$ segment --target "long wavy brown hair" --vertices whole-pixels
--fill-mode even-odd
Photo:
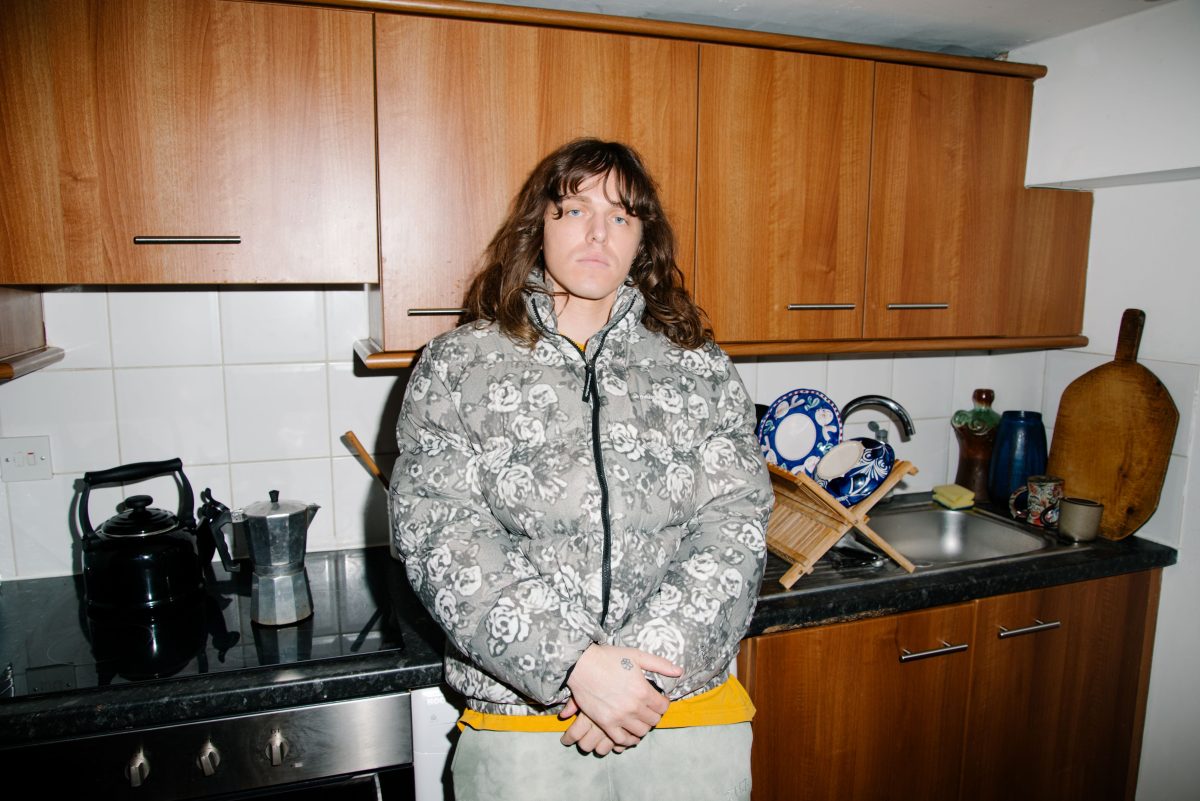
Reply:
[[[479,320],[495,321],[508,337],[532,347],[540,336],[528,317],[524,295],[532,290],[549,294],[543,287],[530,285],[530,274],[545,266],[542,254],[544,214],[551,203],[561,216],[563,198],[578,192],[582,184],[596,176],[614,175],[621,205],[642,222],[642,239],[630,270],[629,281],[639,288],[646,301],[642,322],[647,329],[660,333],[680,347],[696,348],[713,338],[703,311],[695,304],[684,287],[683,275],[675,260],[675,235],[660,201],[657,186],[637,153],[627,145],[585,137],[567,143],[544,158],[532,172],[514,200],[509,214],[484,252],[482,267],[466,292],[464,323]]]

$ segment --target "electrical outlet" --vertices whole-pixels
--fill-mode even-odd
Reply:
[[[0,479],[7,483],[34,480],[50,479],[52,475],[49,436],[34,436],[32,437],[20,437],[0,438]]]

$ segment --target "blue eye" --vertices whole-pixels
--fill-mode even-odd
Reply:
[[[565,210],[564,214],[570,216],[578,216],[582,215],[582,210],[577,208],[573,208]]]
[[[627,217],[618,215],[613,218],[614,222],[620,225],[627,225],[629,221]]]

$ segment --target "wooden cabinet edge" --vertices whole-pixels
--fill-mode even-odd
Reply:
[[[416,360],[419,351],[385,351],[375,340],[367,338],[355,341],[353,346],[356,354],[368,369],[377,370],[403,368],[410,367]]]
[[[928,351],[1047,349],[1078,348],[1089,344],[1086,336],[1060,336],[1056,337],[1007,337],[920,339],[836,340],[819,340],[776,342],[743,342],[727,343],[718,341],[724,351],[731,357],[753,356],[901,352]]]
[[[364,9],[385,12],[448,17],[481,21],[500,22],[679,39],[704,43],[728,44],[822,55],[829,55],[1033,79],[1044,77],[1047,72],[1046,66],[945,54],[757,31],[628,17],[526,7],[476,3],[457,0],[324,0],[320,5]],[[313,0],[282,0],[290,4],[311,5]]]
[[[43,368],[60,361],[64,358],[65,353],[62,348],[54,347],[43,347],[31,351],[6,357],[0,361],[0,383],[6,382]]]
[[[1130,744],[1126,786],[1124,796],[1129,801],[1135,799],[1139,773],[1152,660],[1161,590],[1162,568],[1149,569],[1149,584],[1146,601],[1145,624],[1141,645],[1141,658],[1138,671],[1133,726],[1133,738]]]

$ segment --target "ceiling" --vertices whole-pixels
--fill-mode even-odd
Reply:
[[[489,0],[498,3],[692,23],[889,46],[926,51],[993,58],[1027,44],[1096,25],[1126,15],[1166,4],[1174,0]]]

